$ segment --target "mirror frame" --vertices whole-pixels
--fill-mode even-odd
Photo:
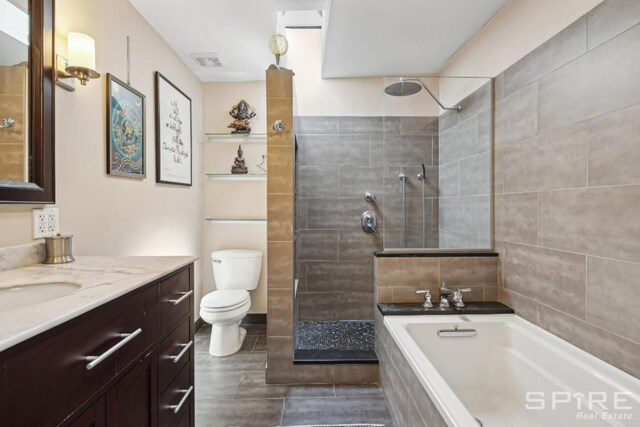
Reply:
[[[54,0],[29,0],[29,7],[31,43],[29,50],[29,121],[28,128],[29,134],[28,145],[31,152],[29,168],[33,178],[31,182],[0,181],[0,203],[31,203],[36,204],[55,203],[55,79],[54,22]]]

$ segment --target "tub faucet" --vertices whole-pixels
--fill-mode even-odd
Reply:
[[[446,308],[450,307],[450,301],[456,307],[461,308],[465,307],[462,294],[467,292],[471,292],[471,288],[452,289],[448,288],[445,282],[442,282],[440,288],[440,307]]]
[[[433,306],[431,293],[429,289],[426,289],[422,290],[416,290],[416,294],[423,294],[425,300],[423,304],[423,307],[428,308],[432,308]]]

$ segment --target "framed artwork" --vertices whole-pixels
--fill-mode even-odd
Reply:
[[[145,158],[145,96],[127,84],[110,74],[107,74],[108,95],[107,116],[107,174],[142,179],[146,177]]]
[[[155,72],[156,102],[156,182],[192,186],[192,120],[191,99],[176,86],[160,73]]]

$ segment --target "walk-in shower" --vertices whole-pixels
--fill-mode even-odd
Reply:
[[[295,222],[296,240],[295,264],[297,284],[295,292],[295,345],[294,362],[299,363],[364,363],[377,361],[374,349],[374,293],[373,254],[377,251],[416,249],[426,250],[487,249],[491,247],[491,175],[492,87],[489,79],[446,79],[432,77],[417,79],[381,79],[378,105],[362,112],[352,111],[349,115],[297,116],[295,123],[297,145],[295,165],[296,175]],[[402,292],[407,290],[400,286],[393,291]]]

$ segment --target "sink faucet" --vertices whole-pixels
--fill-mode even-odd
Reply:
[[[465,307],[462,294],[467,292],[471,292],[470,288],[455,289],[451,289],[447,287],[445,282],[442,282],[440,288],[440,308],[446,308],[450,307],[450,302],[456,307],[461,308]]]

